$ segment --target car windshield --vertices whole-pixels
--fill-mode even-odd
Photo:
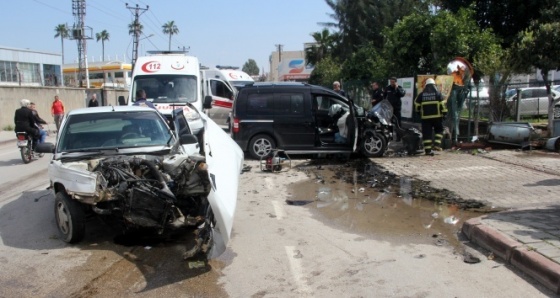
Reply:
[[[172,136],[167,126],[162,118],[155,111],[121,112],[111,111],[113,112],[69,115],[61,134],[57,151],[60,152],[69,152],[90,151],[94,149],[107,150],[112,149],[154,146],[163,146],[167,145]]]
[[[147,100],[151,101],[154,103],[180,103],[195,102],[197,97],[197,81],[195,76],[189,75],[142,75],[140,76],[136,76],[134,80],[132,94],[136,94],[137,90],[143,89],[146,93]],[[136,101],[135,96],[132,102]]]

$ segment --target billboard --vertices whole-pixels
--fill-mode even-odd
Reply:
[[[287,59],[282,61],[278,66],[279,80],[282,81],[301,80],[305,80],[309,79],[310,75],[314,68],[312,65],[306,64],[305,59],[301,58],[294,58],[292,59]]]

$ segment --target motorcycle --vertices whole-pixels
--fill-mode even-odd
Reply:
[[[25,132],[16,132],[17,140],[17,145],[20,150],[21,156],[22,159],[25,164],[27,164],[33,160],[34,156],[34,154],[33,145],[35,141],[32,136]],[[41,153],[38,157],[42,157],[45,154]]]
[[[413,128],[403,129],[396,123],[393,112],[393,108],[389,101],[384,99],[372,108],[367,114],[363,124],[362,139],[362,151],[369,157],[379,157],[384,155],[388,148],[393,138],[393,133],[397,134],[398,138],[402,140],[402,147],[400,150],[406,151],[407,155],[415,155],[423,152],[422,135],[417,129]]]

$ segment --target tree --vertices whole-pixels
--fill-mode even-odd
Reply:
[[[56,26],[55,29],[56,34],[55,34],[54,38],[56,38],[60,37],[61,41],[61,47],[62,63],[64,66],[64,39],[69,37],[69,30],[66,24],[60,24]]]
[[[256,61],[252,59],[248,59],[248,61],[243,65],[242,70],[252,76],[258,76],[259,74],[259,68],[257,65]]]
[[[333,82],[341,79],[341,73],[340,62],[333,58],[328,56],[315,65],[315,67],[310,76],[309,83],[318,85],[331,87]]]
[[[129,35],[135,35],[135,32],[138,32],[138,35],[141,35],[143,32],[143,25],[137,21],[133,21],[128,25],[129,31]]]
[[[104,42],[110,38],[110,34],[105,30],[101,31],[103,32],[96,33],[96,40],[98,43],[101,39],[102,45],[102,61],[105,61],[104,48]]]
[[[545,83],[549,100],[548,113],[548,130],[549,136],[553,135],[554,105],[560,101],[560,99],[554,100],[550,91],[550,83],[548,80],[548,71],[560,68],[560,56],[557,54],[560,53],[560,22],[540,23],[542,22],[533,22],[529,28],[520,34],[519,50],[517,52],[517,57],[519,61],[525,62],[524,67],[532,66],[541,70],[541,74]]]
[[[337,35],[331,34],[327,28],[325,28],[321,31],[315,32],[311,34],[316,44],[309,48],[307,48],[305,53],[306,57],[307,63],[314,65],[322,60],[323,58],[332,53]]]
[[[162,26],[164,35],[165,34],[168,34],[169,36],[169,51],[171,51],[171,43],[172,35],[175,35],[179,33],[179,29],[177,27],[174,21],[169,21]]]
[[[408,0],[379,0],[375,1],[367,0],[324,0],[333,11],[330,15],[334,22],[319,23],[329,28],[333,28],[338,29],[340,39],[339,43],[340,47],[335,51],[337,55],[344,59],[350,56],[355,50],[362,45],[372,42],[376,48],[381,49],[384,45],[382,32],[386,28],[393,27],[399,20],[413,12],[420,11],[427,12],[429,7],[426,1]]]

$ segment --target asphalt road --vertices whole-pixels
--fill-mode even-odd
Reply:
[[[335,225],[333,217],[324,216],[313,206],[292,206],[285,203],[285,199],[298,197],[300,193],[292,187],[299,183],[317,183],[304,170],[286,169],[280,173],[261,172],[257,161],[246,161],[253,168],[242,175],[232,240],[222,257],[207,263],[186,262],[181,259],[182,246],[178,243],[141,241],[115,244],[117,233],[98,219],[88,220],[86,239],[78,245],[68,245],[58,239],[54,216],[54,199],[50,191],[45,189],[48,180],[46,171],[49,155],[24,166],[14,143],[0,146],[0,192],[0,297],[221,297],[430,297],[434,296],[453,297],[540,297],[551,295],[544,288],[495,260],[487,260],[481,251],[467,249],[483,260],[477,264],[465,264],[460,249],[446,241],[437,245],[429,236],[438,231],[377,235],[374,228],[356,230],[350,225]],[[357,207],[352,196],[340,196],[340,216],[353,221],[343,210]],[[367,215],[361,224],[367,227]],[[392,226],[385,226],[384,231],[390,231]]]

